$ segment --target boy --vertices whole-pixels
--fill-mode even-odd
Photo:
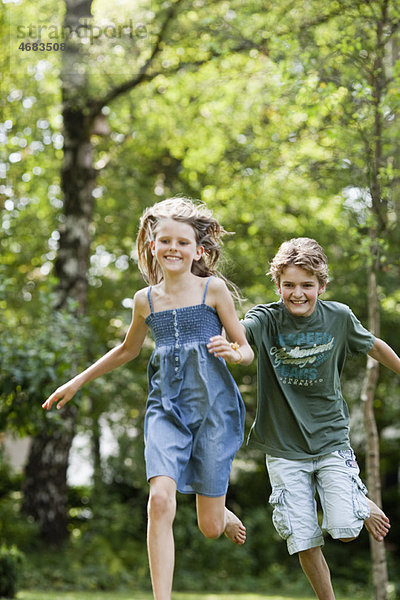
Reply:
[[[386,343],[376,338],[364,328],[347,306],[341,303],[319,300],[318,296],[324,291],[328,280],[327,258],[317,241],[307,238],[296,238],[282,244],[271,263],[270,273],[278,289],[281,301],[256,306],[247,313],[243,322],[249,343],[258,349],[258,402],[256,418],[249,435],[249,444],[264,451],[272,489],[269,501],[273,507],[273,520],[276,530],[287,543],[289,554],[298,553],[301,565],[319,600],[335,600],[329,569],[322,552],[323,538],[317,519],[315,492],[319,494],[323,512],[322,529],[327,530],[333,538],[348,542],[358,537],[364,523],[376,540],[382,541],[390,527],[388,518],[366,495],[367,491],[359,477],[359,469],[349,441],[349,414],[340,387],[340,377],[347,354],[360,352],[366,353],[400,375],[400,359]]]

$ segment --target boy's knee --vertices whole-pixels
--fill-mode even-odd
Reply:
[[[321,554],[322,550],[321,551],[321,546],[316,546],[303,550],[299,551],[298,554],[300,560],[303,558],[307,559],[311,559],[316,556],[318,556]]]
[[[348,538],[339,538],[340,541],[346,543],[353,541],[358,538],[356,537],[352,537]]]

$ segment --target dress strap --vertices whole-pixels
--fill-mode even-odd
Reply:
[[[204,292],[202,302],[202,304],[205,304],[205,302],[208,286],[210,281],[213,276],[212,274],[208,279],[206,283],[205,289]]]
[[[151,286],[149,286],[148,289],[147,293],[148,301],[150,309],[151,314],[152,313],[154,312],[152,303],[151,298]]]

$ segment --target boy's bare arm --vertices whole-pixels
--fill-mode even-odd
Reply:
[[[400,358],[388,344],[382,340],[378,338],[376,338],[375,342],[368,354],[377,361],[390,369],[400,375]]]

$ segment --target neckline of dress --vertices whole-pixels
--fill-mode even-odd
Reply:
[[[202,307],[206,307],[216,313],[217,312],[215,308],[210,305],[206,303],[198,303],[200,304],[191,305],[169,309],[166,309],[158,311],[154,311],[150,312],[148,316],[145,318],[147,318],[152,315],[156,315],[175,311],[180,311],[185,309]]]

